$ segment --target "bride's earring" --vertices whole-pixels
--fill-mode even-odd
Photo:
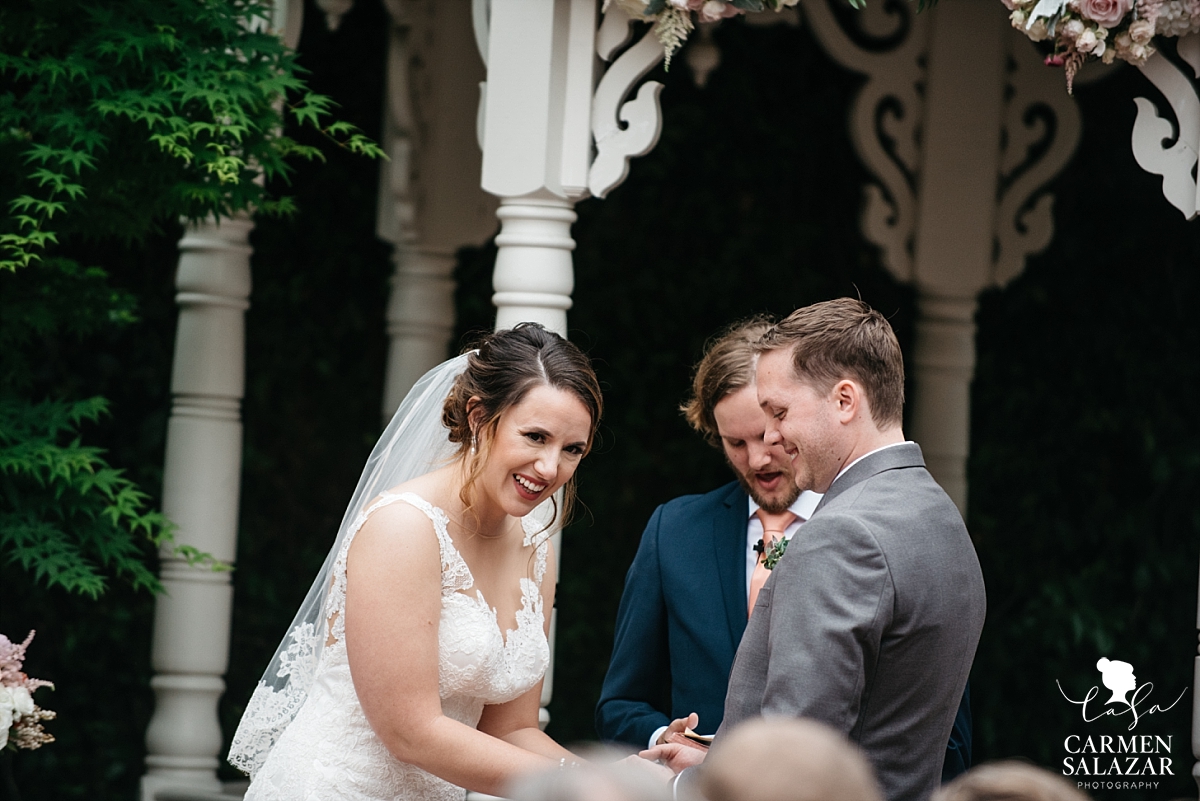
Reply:
[[[474,433],[472,433],[471,443],[470,450],[470,456],[473,457],[476,455],[477,451],[476,442],[476,438]]]

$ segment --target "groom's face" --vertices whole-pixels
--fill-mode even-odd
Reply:
[[[824,392],[795,377],[790,347],[763,353],[759,358],[756,375],[758,401],[766,415],[766,442],[783,448],[788,455],[798,488],[824,493],[836,475],[839,464],[837,455],[844,450],[838,442],[838,424],[834,414],[835,400],[829,391]]]
[[[770,513],[779,513],[788,508],[800,494],[794,480],[790,459],[781,445],[769,446],[764,441],[767,418],[759,406],[755,387],[751,385],[731,393],[716,404],[713,411],[726,458],[742,486],[760,507]]]

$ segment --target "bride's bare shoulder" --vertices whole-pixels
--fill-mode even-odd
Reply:
[[[379,559],[388,560],[402,556],[406,562],[419,564],[426,561],[440,563],[438,540],[433,521],[425,510],[416,505],[393,497],[406,492],[420,496],[411,489],[400,492],[389,491],[380,497],[391,501],[375,507],[362,525],[349,548],[349,558],[352,563],[366,559]]]

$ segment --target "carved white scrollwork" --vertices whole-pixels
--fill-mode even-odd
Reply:
[[[658,141],[662,125],[661,110],[658,99],[663,85],[655,80],[642,85],[634,99],[623,102],[633,86],[665,57],[663,46],[652,32],[647,32],[638,42],[621,53],[603,75],[593,96],[591,114],[596,154],[588,174],[588,188],[592,195],[603,198],[628,176],[630,158],[647,154]],[[597,53],[602,60],[610,61],[621,46],[630,39],[633,21],[614,3],[605,14],[596,38]]]
[[[917,14],[909,3],[870,3],[856,15],[847,14],[842,0],[823,0],[804,6],[806,18],[827,53],[844,66],[868,77],[851,109],[850,132],[857,152],[878,183],[867,185],[862,221],[863,236],[881,248],[884,264],[897,280],[908,283],[914,277],[913,244],[917,222],[920,179],[924,158],[921,147],[924,107],[925,55],[929,40],[930,14]],[[1045,69],[1033,45],[1017,31],[1006,34],[1004,134],[999,163],[995,258],[991,280],[1002,285],[1021,272],[1028,256],[1045,248],[1052,238],[1052,198],[1044,186],[1068,162],[1080,139],[1080,116],[1074,100],[1063,91],[1059,74]]]
[[[1026,37],[1014,29],[1007,38],[1006,102],[1003,123],[1005,134],[1000,155],[999,198],[996,219],[996,252],[992,278],[995,284],[1004,285],[1023,270],[1026,258],[1045,249],[1053,237],[1053,196],[1044,190],[1046,185],[1065,165],[1077,147],[1081,132],[1080,112],[1074,99],[1063,90],[1060,73],[1045,69],[1042,57]]]
[[[881,248],[884,264],[899,281],[908,282],[913,278],[912,244],[916,217],[916,180],[920,167],[920,128],[923,106],[921,91],[924,71],[920,60],[928,37],[928,14],[918,16],[909,3],[871,3],[855,14],[846,14],[840,0],[818,0],[803,6],[805,16],[826,52],[844,66],[865,75],[868,79],[855,100],[850,119],[851,134],[857,152],[879,183],[867,187],[862,222],[863,232],[867,239]]]
[[[1195,86],[1190,78],[1162,53],[1158,52],[1140,66],[1140,70],[1165,96],[1175,116],[1175,124],[1159,115],[1154,103],[1145,97],[1135,98],[1137,113],[1132,132],[1132,149],[1138,164],[1146,171],[1161,176],[1163,196],[1190,220],[1196,216],[1200,207],[1194,173],[1200,148],[1200,105]],[[1200,78],[1200,36],[1194,35],[1179,39],[1178,54],[1193,70],[1195,76]]]

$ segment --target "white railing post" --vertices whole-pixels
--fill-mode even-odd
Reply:
[[[163,483],[163,512],[176,526],[176,542],[196,547],[231,565],[236,555],[242,444],[241,403],[244,392],[244,319],[251,287],[248,237],[253,225],[247,217],[189,226],[179,244],[181,253],[176,280],[179,311],[171,387],[173,402],[168,426]],[[146,773],[142,781],[142,800],[152,801],[159,790],[171,788],[213,791],[221,788],[216,774],[223,742],[217,711],[228,663],[232,600],[230,575],[164,555],[160,574],[166,593],[157,598],[152,653],[156,707],[147,732]]]

